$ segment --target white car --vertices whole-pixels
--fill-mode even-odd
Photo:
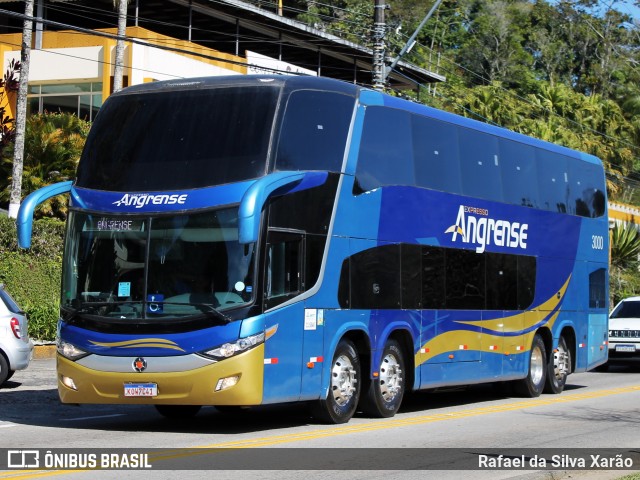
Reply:
[[[609,320],[609,351],[608,356],[609,362],[622,362],[636,360],[640,360],[640,296],[636,297],[632,297],[622,300],[614,309],[610,315]]]
[[[15,371],[27,368],[31,359],[33,352],[33,343],[29,338],[27,333],[28,325],[27,317],[0,283],[0,386],[13,375]]]

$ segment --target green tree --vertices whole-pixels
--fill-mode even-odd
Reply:
[[[488,0],[476,2],[474,10],[469,22],[469,34],[464,40],[458,53],[459,62],[471,71],[479,73],[490,82],[499,81],[506,85],[511,85],[517,82],[526,82],[529,75],[530,69],[526,67],[532,63],[529,53],[524,48],[524,35],[530,22],[531,4],[526,1]]]
[[[636,225],[628,224],[624,226],[616,225],[612,231],[611,240],[610,298],[611,306],[626,297],[636,295],[640,292],[640,276],[638,256],[640,255],[640,235]]]
[[[41,115],[33,115],[27,118],[26,123],[23,179],[22,186],[22,198],[39,188],[54,183],[74,178],[78,162],[91,124],[69,113],[46,113]],[[58,196],[51,199],[40,205],[36,211],[36,218],[45,216],[65,218],[66,214],[66,198]],[[0,199],[6,201],[9,197],[10,178],[5,177],[5,187],[0,194]],[[4,171],[6,176],[11,167],[9,157],[4,158]]]

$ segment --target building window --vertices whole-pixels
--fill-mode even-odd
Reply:
[[[98,111],[102,105],[102,83],[90,83],[60,84],[38,85],[29,85],[28,94],[27,113],[28,115],[48,112],[51,113],[61,112],[72,113],[84,120],[93,121]]]

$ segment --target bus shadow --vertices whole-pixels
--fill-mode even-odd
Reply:
[[[159,414],[152,405],[62,405],[59,400],[57,389],[20,390],[21,383],[8,381],[0,391],[0,422],[55,428],[85,430],[100,430],[116,432],[129,432],[215,434],[228,435],[259,432],[313,425],[321,426],[311,416],[307,404],[301,403],[271,405],[248,408],[234,408],[218,409],[214,407],[203,407],[196,416],[183,418],[166,418]],[[485,384],[463,387],[406,393],[399,413],[436,412],[441,409],[486,403],[512,398],[521,398],[513,395],[501,384]],[[357,412],[353,421],[370,420],[361,412]],[[585,388],[581,385],[569,384],[564,389],[568,391]]]
[[[479,404],[507,399],[511,398],[519,400],[523,400],[527,397],[518,396],[513,390],[512,386],[506,382],[501,383],[473,385],[438,389],[413,392],[406,394],[401,408],[399,412],[412,413],[449,407],[459,407],[474,404]],[[586,388],[586,386],[578,384],[566,384],[563,391],[571,391]]]

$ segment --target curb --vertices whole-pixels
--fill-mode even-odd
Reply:
[[[55,358],[56,354],[56,345],[35,345],[33,351],[32,359],[51,359]]]

